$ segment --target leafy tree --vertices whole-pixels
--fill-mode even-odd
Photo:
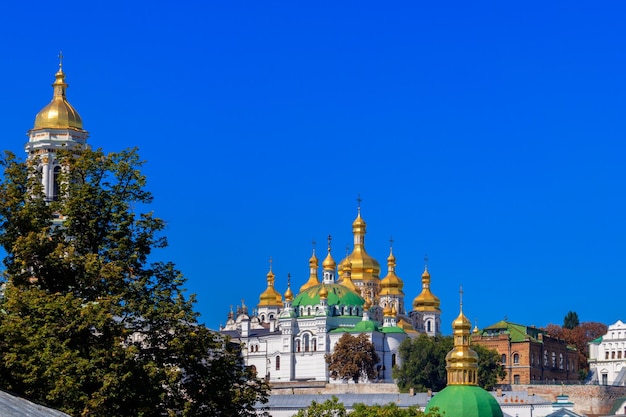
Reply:
[[[305,409],[301,409],[293,417],[347,417],[348,413],[343,403],[339,403],[337,396],[333,396],[322,404],[315,401],[312,401],[311,405]]]
[[[326,354],[325,359],[329,367],[329,371],[333,379],[352,380],[357,384],[361,378],[367,377],[372,380],[377,374],[376,365],[380,360],[374,346],[366,334],[362,333],[354,337],[348,333],[344,333],[335,346],[332,354]]]
[[[153,250],[167,246],[166,238],[160,235],[165,223],[150,212],[135,212],[151,203],[152,195],[144,189],[146,180],[140,171],[142,164],[135,149],[110,154],[84,149],[79,156],[59,152],[62,167],[59,200],[44,202],[40,176],[31,161],[21,162],[8,152],[3,160],[4,176],[0,185],[0,244],[5,251],[3,296],[0,301],[0,386],[75,416],[252,416],[254,403],[267,401],[268,386],[244,365],[239,348],[197,322],[198,315],[193,309],[194,297],[185,295],[183,275],[170,263],[147,261]]]
[[[420,392],[425,392],[429,389],[439,391],[447,386],[446,355],[454,348],[453,336],[441,336],[431,337],[423,334],[413,339],[404,339],[399,348],[399,354],[402,365],[393,369],[393,376],[402,392],[407,392],[411,387]],[[498,352],[473,343],[472,348],[479,355],[478,366],[478,385],[488,390],[492,389],[507,373],[502,366]]]
[[[301,409],[294,417],[348,417],[378,417],[382,416],[389,417],[439,417],[440,415],[437,410],[431,410],[426,414],[417,406],[413,406],[406,408],[399,408],[397,404],[391,403],[384,405],[375,405],[369,406],[362,403],[355,404],[352,411],[348,413],[343,403],[339,403],[337,396],[332,396],[332,398],[327,400],[323,404],[313,401],[310,406],[305,409]]]
[[[506,369],[502,366],[499,353],[495,349],[490,349],[478,344],[474,344],[470,347],[478,354],[478,385],[486,390],[491,390],[502,380],[506,377]]]
[[[435,391],[439,391],[445,387],[447,375],[445,358],[447,354],[454,346],[452,336],[438,336],[432,337],[422,334],[415,338],[408,338],[403,341],[399,348],[400,367],[395,367],[392,372],[393,378],[397,380],[398,386],[402,392],[408,392],[410,388],[414,388],[417,392],[425,392],[429,389]]]
[[[549,336],[561,339],[577,349],[578,355],[578,367],[580,371],[580,379],[584,379],[588,371],[588,359],[589,355],[588,346],[589,342],[607,333],[608,328],[605,324],[597,322],[584,322],[571,329],[552,324],[549,324],[545,329]]]
[[[569,311],[565,317],[564,320],[563,328],[572,330],[580,324],[578,316],[576,312]]]

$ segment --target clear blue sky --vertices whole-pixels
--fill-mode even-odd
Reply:
[[[358,193],[362,198],[362,214],[368,225],[366,247],[386,271],[389,237],[393,236],[398,275],[404,280],[407,306],[420,290],[424,254],[428,253],[433,292],[441,298],[443,329],[447,334],[459,308],[459,285],[464,289],[464,313],[481,328],[505,318],[526,325],[561,324],[568,310],[577,312],[581,321],[611,323],[624,318],[623,300],[626,265],[626,144],[626,5],[623,1],[591,2],[383,2],[355,1],[309,2],[237,1],[13,2],[4,5],[0,17],[3,147],[21,155],[36,113],[50,101],[59,50],[63,51],[69,102],[80,112],[92,146],[109,152],[137,146],[144,160],[155,213],[166,220],[170,247],[155,258],[173,261],[188,279],[186,287],[197,296],[201,320],[214,329],[224,322],[231,304],[257,305],[272,256],[277,288],[282,294],[290,272],[294,290],[306,281],[312,239],[323,253],[326,235],[333,234],[335,259],[340,260],[352,239],[351,224],[356,215]]]

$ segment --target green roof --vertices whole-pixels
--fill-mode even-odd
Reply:
[[[379,331],[378,324],[378,323],[372,320],[364,320],[356,324],[352,331],[354,332],[365,333],[374,332]]]
[[[366,301],[361,296],[343,285],[337,284],[318,284],[303,291],[296,296],[292,304],[294,308],[302,306],[310,306],[320,304],[320,298],[319,293],[323,287],[328,292],[327,301],[329,306],[353,306],[362,307]]]
[[[524,325],[516,324],[503,320],[483,329],[481,333],[482,336],[494,336],[500,334],[509,334],[510,338],[512,342],[522,342],[530,338],[538,341],[539,334],[547,334],[544,330],[539,329],[535,327],[529,327]]]
[[[427,412],[434,407],[438,408],[441,415],[445,417],[504,417],[501,408],[492,394],[485,390],[477,386],[463,385],[450,385],[433,396],[426,406],[425,411]]]

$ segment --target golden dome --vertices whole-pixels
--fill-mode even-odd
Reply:
[[[265,291],[260,295],[260,301],[257,307],[266,306],[272,306],[281,307],[283,303],[282,302],[282,296],[274,287],[275,277],[271,269],[271,264],[270,269],[267,275],[267,287]]]
[[[317,273],[318,273],[318,266],[319,268],[318,259],[315,253],[315,249],[314,249],[311,257],[309,260],[310,271],[310,275],[308,281],[300,287],[300,292],[302,292],[309,288],[313,287],[320,284]]]
[[[327,299],[328,297],[328,291],[325,286],[325,285],[322,284],[322,288],[320,289],[319,294],[320,298]]]
[[[331,241],[331,237],[329,234],[328,239],[328,251],[327,255],[322,264],[324,270],[332,270],[334,271],[336,267],[336,263],[331,254],[331,247],[330,243]]]
[[[387,259],[388,263],[388,272],[386,276],[382,279],[380,285],[381,293],[396,295],[404,295],[403,291],[403,282],[395,273],[396,259],[392,252],[392,248],[390,248],[390,254]]]
[[[342,270],[346,262],[350,262],[352,270],[351,276],[353,281],[362,282],[367,282],[376,281],[376,287],[379,282],[380,266],[379,262],[368,254],[365,249],[364,243],[366,231],[366,223],[361,217],[360,208],[359,206],[357,217],[352,224],[354,240],[354,247],[352,253],[342,260],[339,265],[339,269]]]
[[[430,287],[430,275],[427,269],[426,265],[424,272],[422,275],[422,292],[415,298],[413,302],[413,309],[417,311],[421,311],[440,312],[440,302],[439,298],[432,294]]]
[[[68,86],[65,82],[65,75],[62,69],[62,65],[60,62],[59,69],[55,75],[56,80],[52,85],[54,90],[51,102],[42,109],[36,116],[34,125],[34,129],[55,128],[72,128],[82,130],[83,128],[82,120],[79,114],[70,104],[66,98],[66,89]]]
[[[348,288],[353,291],[358,293],[358,291],[351,279],[351,267],[350,262],[348,262],[344,264],[344,265],[342,273],[342,279],[340,283],[342,285]]]
[[[293,293],[290,287],[290,276],[288,273],[288,287],[286,291],[284,296],[285,300],[289,302],[293,301],[294,295],[293,297]]]
[[[470,337],[471,323],[463,313],[462,308],[462,298],[460,304],[460,315],[452,322],[453,331],[454,347],[446,356],[447,381],[448,385],[477,385],[478,354],[470,348]],[[460,292],[462,297],[462,289]]]

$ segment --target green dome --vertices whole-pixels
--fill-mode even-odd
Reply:
[[[449,385],[431,398],[426,407],[425,412],[427,412],[434,407],[438,408],[440,413],[445,417],[503,417],[503,413],[494,396],[487,391],[477,386],[467,385]]]
[[[327,304],[330,306],[339,306],[362,307],[366,301],[361,296],[342,285],[338,284],[319,284],[308,288],[298,294],[291,305],[295,308],[302,306],[310,306],[320,304],[320,292],[323,287],[327,292]]]
[[[378,325],[375,321],[371,320],[364,320],[366,321],[361,321],[354,326],[353,332],[365,333],[369,333],[378,331],[379,330]]]

